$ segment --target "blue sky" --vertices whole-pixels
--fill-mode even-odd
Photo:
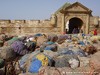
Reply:
[[[81,3],[93,11],[92,14],[95,16],[100,16],[100,0],[0,0],[0,19],[24,19],[28,20],[32,19],[34,20],[41,19],[39,20],[45,19],[49,19],[51,15],[52,14],[64,4],[67,2],[72,3],[76,2],[77,1]]]

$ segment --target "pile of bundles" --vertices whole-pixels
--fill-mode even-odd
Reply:
[[[39,34],[24,36],[10,36],[3,34],[0,37],[1,42],[2,40],[2,44],[0,48],[0,67],[3,72],[5,72],[1,74],[0,72],[0,75],[4,75],[4,74],[5,73],[5,75],[93,75],[93,74],[95,75],[100,74],[100,58],[98,58],[100,54],[100,36],[87,35],[79,34],[68,34],[62,35],[48,34],[48,35],[37,33]]]
[[[11,63],[15,63],[14,62],[19,60],[21,56],[22,57],[24,55],[32,52],[35,51],[35,50],[37,46],[36,47],[37,42],[36,41],[38,37],[44,37],[41,33],[41,35],[25,36],[10,36],[3,34],[1,34],[0,37],[0,41],[3,41],[1,42],[0,43],[0,47],[1,45],[0,50],[0,59],[4,59],[5,62],[3,63],[6,65],[3,65],[7,68],[10,64],[10,66],[15,66]],[[6,75],[12,75],[10,73]],[[6,72],[8,73],[7,70]],[[2,75],[1,73],[0,75]]]

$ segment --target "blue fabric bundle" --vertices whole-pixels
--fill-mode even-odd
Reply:
[[[54,42],[50,41],[48,41],[47,44],[50,45],[54,44]]]
[[[34,73],[38,73],[39,69],[42,65],[42,62],[40,60],[36,59],[35,60],[31,62],[31,64],[29,68],[29,72]]]
[[[44,50],[48,50],[57,51],[57,47],[54,43],[53,45],[49,45],[44,48]]]
[[[57,52],[59,53],[57,54],[61,55],[66,54],[71,55],[75,55],[74,51],[70,50],[67,48],[63,48]]]
[[[28,53],[27,47],[26,47],[22,41],[16,41],[11,45],[11,49],[12,47],[14,51],[15,52],[20,55],[24,55]]]
[[[62,48],[58,50],[58,54],[65,54],[68,50],[68,48]]]
[[[83,36],[85,36],[84,32],[82,35]]]
[[[87,56],[83,50],[79,50],[78,52],[77,50],[77,55],[81,56],[82,57],[86,57]]]
[[[63,54],[75,55],[75,54],[72,50],[68,50],[68,51]]]
[[[53,48],[49,46],[48,46],[43,49],[45,50],[53,50]]]
[[[34,35],[35,37],[42,36],[42,34],[40,33],[38,33]]]
[[[79,44],[85,46],[85,43],[83,41],[79,41]]]
[[[71,65],[76,66],[74,65],[78,64],[76,67],[80,66],[79,65],[78,61],[77,63],[73,61],[73,63],[71,64],[68,62],[71,60],[75,60],[79,61],[78,57],[75,55],[62,55],[64,56],[59,56],[55,58],[55,67],[61,67],[59,68],[66,67],[71,67]]]
[[[30,54],[28,54],[24,55],[19,61],[19,64],[22,69],[23,67],[22,68],[23,65],[27,60]]]
[[[64,57],[56,58],[55,61],[55,67],[58,67],[56,68],[61,67],[59,68],[66,67],[70,67],[70,66],[67,59],[63,56]]]

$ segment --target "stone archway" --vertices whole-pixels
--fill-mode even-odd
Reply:
[[[72,18],[68,21],[67,20],[66,26],[66,30],[68,34],[72,34],[73,30],[74,29],[76,29],[74,28],[78,29],[78,34],[83,24],[83,22],[80,18],[74,17]]]

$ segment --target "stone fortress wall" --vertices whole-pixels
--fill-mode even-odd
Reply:
[[[56,34],[60,32],[60,30],[61,32],[60,27],[55,27],[51,24],[51,20],[0,20],[0,33],[4,33],[12,35],[22,35],[26,34],[27,36],[27,34],[42,33],[55,33]]]
[[[0,20],[0,33],[4,33],[12,35],[24,35],[25,33],[25,35],[29,34],[40,33],[50,33],[48,34],[52,33],[57,34],[61,33],[61,24],[62,24],[60,20],[58,19],[58,21],[57,21],[52,17],[51,16],[50,20]],[[91,17],[90,20],[89,32],[91,32],[91,29],[92,31],[95,27],[96,29],[96,25],[92,24],[94,23],[94,18],[96,17]],[[98,28],[98,32],[100,33],[100,17],[99,20],[99,24],[97,28]],[[60,18],[62,17],[58,16],[58,18]]]

